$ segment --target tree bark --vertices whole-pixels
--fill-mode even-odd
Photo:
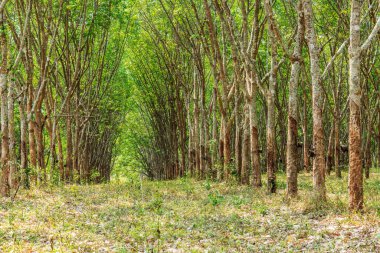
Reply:
[[[349,104],[350,108],[349,129],[349,206],[350,210],[355,211],[363,209],[363,178],[362,171],[361,148],[361,121],[360,117],[361,103],[360,72],[360,56],[361,52],[360,47],[360,17],[361,5],[359,0],[352,0],[351,5],[350,30],[349,64]]]
[[[249,114],[249,107],[247,103],[244,107],[244,122],[243,127],[242,150],[241,176],[241,183],[244,184],[249,185],[249,168],[250,162],[249,158],[250,142],[250,137],[249,132],[250,134]]]
[[[30,189],[29,174],[28,162],[27,145],[27,138],[28,132],[27,121],[25,113],[25,111],[27,96],[26,90],[25,89],[23,96],[22,94],[21,100],[19,104],[20,112],[20,144],[21,174],[21,180],[22,184],[26,189]]]
[[[288,106],[289,110],[288,115],[288,124],[287,147],[286,163],[287,179],[287,194],[289,197],[293,197],[297,195],[298,188],[297,184],[298,168],[299,163],[298,158],[299,160],[297,143],[298,121],[298,100],[297,95],[300,71],[300,65],[302,50],[302,42],[304,34],[303,15],[303,10],[302,1],[300,0],[298,4],[297,10],[298,14],[298,27],[292,59],[291,71],[289,85],[289,101]]]
[[[311,67],[310,68],[312,80],[312,94],[313,126],[313,146],[314,150],[313,171],[313,184],[316,197],[316,201],[323,201],[326,199],[325,176],[325,146],[322,111],[324,95],[321,84],[320,76],[319,57],[319,48],[317,44],[317,36],[314,29],[312,4],[311,0],[304,0],[304,8],[305,26],[306,34],[309,50]]]
[[[8,52],[8,48],[5,28],[6,16],[4,10],[0,14],[0,26],[2,30],[0,37],[0,41],[2,60],[0,70],[0,83],[1,105],[1,167],[1,182],[0,189],[1,195],[6,197],[10,195],[9,172],[9,143],[8,120],[8,86],[7,82],[8,74],[7,64]]]
[[[14,84],[12,80],[8,88],[8,120],[9,142],[9,185],[11,189],[16,189],[18,186],[19,181],[18,178],[19,176],[17,170],[17,165],[16,156],[15,149],[16,151],[15,142],[15,127],[14,106]]]
[[[309,147],[307,135],[308,125],[307,127],[308,122],[307,117],[307,104],[306,87],[304,87],[303,102],[303,130],[303,152],[304,168],[306,172],[310,172],[310,166]]]
[[[252,87],[252,101],[249,102],[249,117],[251,140],[251,160],[253,176],[253,185],[256,189],[262,186],[261,173],[259,151],[259,144],[258,127],[257,123],[256,106],[256,101],[257,89],[256,87]]]
[[[338,105],[337,107],[336,105],[336,109],[334,117],[334,128],[335,128],[334,132],[335,136],[334,141],[335,141],[334,146],[335,146],[334,151],[334,157],[335,173],[337,178],[341,178],[342,177],[339,163],[340,155],[340,121],[338,117],[339,113]]]
[[[271,67],[269,79],[269,83],[268,88],[265,95],[267,104],[267,124],[266,129],[267,133],[266,137],[267,153],[267,167],[268,193],[276,193],[276,165],[275,128],[275,94],[277,82],[277,46],[275,41],[274,28],[274,24],[272,23],[272,19],[269,18],[268,26],[269,26],[268,30],[270,43],[271,47]],[[270,1],[266,0],[265,4],[267,15],[269,15],[270,11],[269,9],[271,5]]]

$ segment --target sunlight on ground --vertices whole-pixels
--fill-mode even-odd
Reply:
[[[375,173],[365,184],[366,210],[363,215],[350,215],[347,211],[347,174],[340,181],[333,176],[328,177],[327,187],[329,194],[329,200],[327,204],[314,203],[311,193],[312,183],[310,174],[301,174],[299,179],[300,191],[299,198],[290,202],[284,197],[285,175],[278,175],[279,194],[267,195],[264,189],[256,190],[248,187],[205,181],[196,181],[189,179],[160,182],[144,182],[134,181],[91,186],[75,186],[27,191],[21,191],[14,202],[3,201],[0,206],[0,252],[136,252],[140,251],[159,252],[294,252],[302,250],[309,252],[345,251],[350,252],[375,252],[380,250],[380,231],[379,227],[380,205],[380,174]]]

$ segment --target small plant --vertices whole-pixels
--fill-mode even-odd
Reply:
[[[269,210],[267,206],[259,204],[256,208],[255,208],[260,215],[264,216],[268,214],[269,212]]]
[[[224,199],[224,198],[220,193],[216,191],[217,192],[212,192],[208,194],[208,198],[210,203],[211,203],[212,206],[216,206],[220,204],[221,204]]]
[[[161,196],[157,196],[159,197],[155,197],[148,205],[148,209],[149,209],[155,212],[160,215],[163,213],[163,200]]]
[[[204,184],[205,189],[208,191],[211,189],[211,185],[209,181],[210,180],[206,180]]]

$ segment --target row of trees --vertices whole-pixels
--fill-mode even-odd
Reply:
[[[380,10],[378,1],[371,0],[319,1],[301,0],[297,1],[263,0],[245,1],[211,0],[176,2],[168,0],[161,0],[140,6],[140,30],[131,49],[132,60],[129,64],[129,69],[138,94],[135,99],[139,109],[144,128],[135,131],[139,137],[131,136],[137,145],[135,153],[148,176],[152,178],[171,179],[188,174],[200,178],[212,177],[222,180],[234,180],[260,188],[262,184],[261,173],[266,165],[268,192],[276,193],[276,171],[283,169],[287,174],[287,196],[292,197],[297,196],[297,174],[303,168],[308,172],[312,166],[314,190],[318,201],[326,200],[325,176],[335,170],[336,177],[341,177],[341,168],[349,164],[349,179],[350,209],[359,210],[363,208],[363,166],[367,178],[373,162],[380,162],[380,145],[379,40],[380,20],[377,16]]]
[[[1,113],[1,195],[8,196],[22,185],[28,188],[31,182],[36,184],[104,181],[109,180],[112,163],[113,148],[119,129],[119,124],[124,118],[123,114],[124,88],[121,82],[123,74],[119,69],[124,52],[128,22],[125,3],[121,1],[84,0],[79,1],[73,0],[18,0],[12,1],[2,0],[0,4],[0,23],[1,31],[0,38],[1,56],[0,77]]]

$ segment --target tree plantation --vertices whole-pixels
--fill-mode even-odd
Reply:
[[[380,0],[374,0],[117,0],[0,0],[0,127],[1,131],[0,190],[0,252],[326,252],[380,252],[380,37]]]

